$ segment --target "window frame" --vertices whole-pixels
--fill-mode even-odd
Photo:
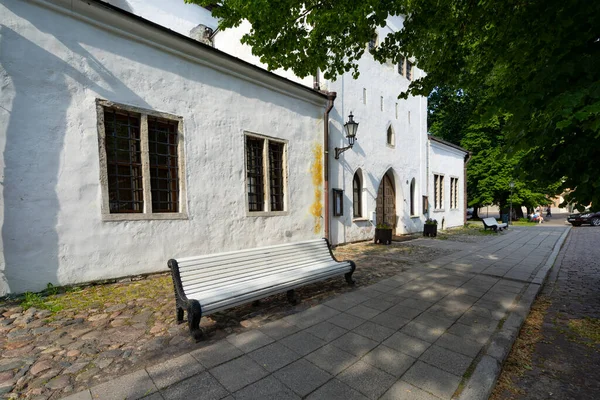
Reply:
[[[450,180],[450,209],[453,210],[457,210],[459,209],[458,205],[459,203],[458,188],[458,182],[459,178],[451,175]]]
[[[97,126],[99,153],[100,184],[101,188],[101,216],[103,221],[159,220],[165,220],[188,219],[186,189],[185,155],[184,148],[185,138],[183,124],[183,117],[171,114],[110,101],[103,99],[96,99]],[[105,109],[113,109],[125,112],[140,114],[140,136],[142,169],[143,209],[141,213],[110,213],[110,198],[108,172],[108,160],[106,146]],[[148,117],[152,117],[177,122],[177,142],[178,194],[178,212],[152,212],[152,195],[149,150]]]
[[[288,140],[273,137],[247,131],[243,131],[243,138],[244,164],[244,182],[245,206],[246,216],[253,217],[276,216],[289,215],[288,166]],[[263,201],[263,211],[252,211],[249,209],[248,176],[247,139],[249,137],[255,139],[263,140],[262,157],[263,175],[262,173]],[[282,158],[282,169],[283,207],[283,211],[272,211],[271,196],[271,164],[269,146],[271,142],[283,145]]]
[[[344,215],[343,196],[343,190],[334,188],[332,191],[333,196],[332,197],[333,205],[332,209],[332,213],[334,217],[339,217]]]
[[[409,192],[410,196],[409,197],[410,202],[409,206],[410,216],[413,217],[418,216],[416,213],[416,180],[414,177],[410,180],[409,187]]]
[[[356,171],[353,176],[352,184],[353,202],[352,206],[353,210],[353,219],[361,219],[364,217],[363,208],[363,203],[362,199],[363,195],[363,188],[362,177],[358,170]],[[358,209],[358,215],[357,211]]]
[[[396,139],[395,135],[395,131],[392,124],[389,124],[386,130],[386,144],[388,147],[395,148],[395,139]]]
[[[446,209],[444,208],[445,202],[444,200],[445,196],[444,180],[444,174],[440,174],[434,173],[433,176],[434,186],[433,190],[434,200],[434,211],[443,211]],[[439,186],[439,191],[437,190]]]

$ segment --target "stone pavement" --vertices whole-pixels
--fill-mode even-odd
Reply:
[[[249,331],[234,335],[184,355],[71,395],[66,399],[178,399],[191,398],[214,399],[448,399],[483,399],[488,397],[504,359],[567,233],[569,228],[536,226],[515,228],[480,246],[446,241],[419,240],[418,245],[461,246],[461,250],[369,286],[340,295],[324,303]]]
[[[518,399],[539,399],[548,398],[581,400],[585,399],[594,400],[600,398],[600,346],[599,339],[590,335],[598,334],[598,325],[593,329],[580,331],[576,329],[580,323],[600,321],[600,298],[599,294],[600,270],[600,229],[596,227],[583,226],[572,229],[541,292],[541,300],[548,305],[541,329],[539,340],[535,343],[529,369],[521,376],[512,376],[510,388],[519,391]],[[495,399],[514,399],[514,392],[502,392],[498,390]]]

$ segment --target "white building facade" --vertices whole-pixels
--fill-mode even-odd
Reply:
[[[464,224],[464,150],[427,137],[425,97],[396,98],[421,72],[409,63],[380,65],[367,54],[360,62],[360,78],[343,75],[333,82],[320,81],[320,90],[313,89],[313,77],[301,79],[286,71],[266,72],[245,46],[239,45],[240,30],[218,32],[210,37],[216,49],[193,40],[199,28],[217,28],[207,9],[173,0],[168,8],[159,0],[110,0],[111,7],[97,0],[0,0],[0,146],[2,150],[0,198],[2,229],[0,240],[0,295],[44,289],[48,283],[61,285],[163,271],[169,258],[226,251],[327,236],[333,244],[372,239],[376,224],[388,224],[399,234],[421,231],[426,217],[436,218],[445,228]],[[351,111],[359,125],[356,144],[335,158],[336,149],[348,146],[343,128]],[[401,29],[401,19],[393,20],[378,33],[382,39],[389,30]],[[328,146],[323,144],[325,127],[329,134]]]
[[[2,215],[0,294],[44,289],[48,283],[61,285],[165,270],[168,258],[222,251],[322,237],[322,218],[311,213],[323,199],[316,198],[311,170],[323,164],[312,151],[322,145],[324,108],[327,100],[325,95],[281,78],[215,50],[95,2],[75,1],[23,1],[1,0],[0,5],[1,24],[0,47],[2,94],[0,98],[0,143],[2,150],[0,208]],[[250,195],[247,189],[251,173],[254,186]],[[248,172],[249,165],[263,169]]]

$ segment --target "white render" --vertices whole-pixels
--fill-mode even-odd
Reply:
[[[467,153],[464,151],[437,141],[431,139],[429,142],[430,161],[429,168],[430,173],[428,182],[430,195],[429,199],[430,211],[430,217],[438,221],[438,229],[445,229],[451,227],[463,226],[466,213],[464,206],[465,202],[464,196],[465,180],[463,164],[457,161],[463,160]],[[436,210],[433,205],[434,187],[433,174],[444,175],[444,208]],[[450,178],[458,178],[458,207],[453,210],[450,206]]]
[[[2,150],[0,200],[2,223],[0,266],[0,294],[44,289],[48,283],[61,285],[166,270],[167,259],[318,238],[324,235],[310,209],[315,199],[310,169],[314,162],[311,148],[322,143],[325,96],[228,57],[137,22],[98,5],[78,0],[32,1],[0,0],[0,146]],[[101,99],[179,116],[183,119],[187,219],[108,221],[102,219],[96,99]],[[244,132],[249,132],[287,140],[288,211],[282,216],[247,216]]]

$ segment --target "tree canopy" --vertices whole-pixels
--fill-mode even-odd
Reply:
[[[300,77],[312,74],[319,68],[329,80],[349,70],[358,75],[357,63],[378,26],[384,27],[389,15],[406,15],[403,29],[387,36],[372,52],[376,60],[398,62],[403,56],[411,57],[427,75],[411,83],[407,91],[399,96],[427,95],[440,86],[482,93],[482,106],[488,115],[508,115],[503,130],[507,152],[525,151],[518,168],[524,173],[537,174],[542,171],[540,179],[549,182],[562,181],[562,188],[575,189],[571,199],[583,206],[593,202],[595,208],[600,208],[600,82],[600,7],[597,1],[581,0],[478,1],[438,0],[279,0],[276,4],[267,0],[220,0],[213,12],[220,20],[220,28],[236,27],[244,18],[251,23],[253,29],[242,38],[270,69],[291,69]],[[185,0],[206,5],[215,1]]]
[[[489,116],[480,114],[481,110],[479,106],[481,99],[481,93],[470,94],[462,90],[455,90],[445,87],[438,87],[430,94],[428,104],[428,126],[431,133],[453,143],[461,146],[470,151],[471,156],[467,171],[467,195],[468,205],[476,208],[494,204],[505,210],[511,201],[518,217],[523,217],[520,206],[526,206],[529,212],[538,206],[548,204],[550,198],[559,194],[560,181],[549,183],[541,182],[539,178],[543,171],[524,175],[519,173],[519,163],[526,154],[526,150],[519,150],[509,154],[505,151],[506,143],[503,132],[510,115],[502,114]],[[514,188],[510,188],[510,182],[514,182]]]

